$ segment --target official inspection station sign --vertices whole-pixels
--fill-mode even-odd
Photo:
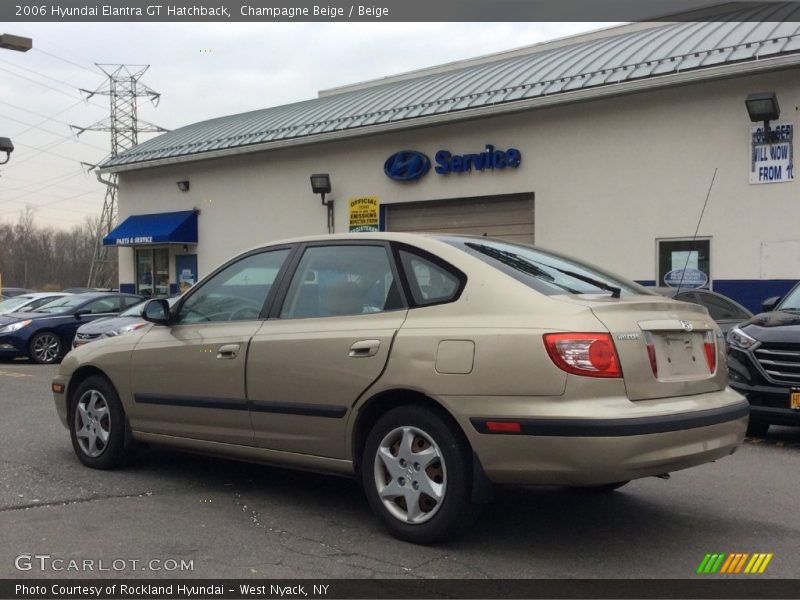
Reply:
[[[751,154],[749,184],[758,184],[788,182],[794,180],[793,161],[793,124],[789,122],[773,122],[770,127],[770,135],[772,139],[768,141],[765,137],[763,124],[751,125]]]

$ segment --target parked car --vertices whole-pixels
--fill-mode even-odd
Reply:
[[[149,323],[143,319],[142,312],[144,305],[144,301],[132,306],[117,316],[104,318],[82,325],[77,331],[71,347],[75,348],[90,342],[135,331]],[[171,306],[177,301],[178,297],[168,298],[168,302]]]
[[[33,361],[39,363],[51,363],[58,362],[64,353],[70,349],[75,332],[84,323],[100,318],[117,314],[123,309],[142,300],[139,296],[125,294],[89,293],[85,294],[67,295],[29,312],[18,312],[0,315],[0,357],[5,358],[27,356]]]
[[[486,499],[492,484],[558,484],[613,489],[632,479],[663,474],[720,459],[734,452],[743,440],[748,414],[748,402],[728,387],[721,331],[702,307],[661,297],[630,281],[562,255],[482,237],[377,233],[325,236],[276,243],[235,257],[187,291],[171,309],[163,298],[147,301],[143,317],[152,323],[132,333],[83,345],[66,356],[52,385],[58,416],[69,430],[77,458],[88,467],[106,469],[121,465],[134,441],[304,469],[358,475],[372,508],[394,536],[425,544],[462,530],[473,499]]]
[[[111,288],[94,288],[76,287],[74,288],[68,288],[63,290],[63,292],[77,294],[81,293],[96,292],[117,292],[119,289]]]
[[[23,294],[4,300],[0,302],[0,314],[7,314],[13,312],[24,312],[33,310],[50,302],[69,295],[61,292],[44,292],[42,293],[29,293]]]
[[[27,294],[32,293],[35,291],[30,289],[25,288],[7,287],[3,287],[1,291],[3,295],[7,298],[11,298],[23,294]]]
[[[665,287],[652,288],[659,294],[679,300],[698,304],[706,308],[711,316],[726,335],[734,326],[749,319],[753,316],[749,310],[733,300],[721,294],[708,290]]]
[[[727,336],[728,348],[728,364],[731,387],[745,395],[750,403],[751,413],[748,434],[765,436],[771,424],[800,426],[800,284],[797,284],[784,298],[772,297],[762,303],[762,313],[756,315],[746,322],[732,329]]]

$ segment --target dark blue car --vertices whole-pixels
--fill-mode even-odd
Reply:
[[[0,358],[12,358],[22,356],[27,356],[36,363],[47,364],[57,362],[71,347],[75,333],[79,327],[91,321],[105,317],[115,316],[121,311],[141,301],[141,297],[128,294],[97,292],[67,296],[45,305],[32,312],[23,312],[0,315]]]

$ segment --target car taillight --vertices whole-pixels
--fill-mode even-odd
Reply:
[[[714,373],[716,369],[716,353],[715,336],[713,331],[706,331],[704,338],[704,346],[706,358],[710,373]]]
[[[644,333],[645,338],[648,357],[653,374],[656,379],[658,378],[658,368],[655,348],[653,336],[649,331]]]
[[[550,357],[559,368],[569,373],[584,376],[610,378],[622,378],[619,362],[611,336],[607,333],[553,333],[543,335],[545,347]]]

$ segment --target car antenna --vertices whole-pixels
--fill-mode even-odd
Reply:
[[[695,242],[697,237],[702,220],[715,180],[717,174],[718,168],[715,168],[705,199],[703,207],[700,214],[694,234],[692,238],[692,242]],[[686,261],[681,273],[681,277],[676,294],[676,296],[680,293],[686,270],[690,257],[690,253],[687,253]]]

